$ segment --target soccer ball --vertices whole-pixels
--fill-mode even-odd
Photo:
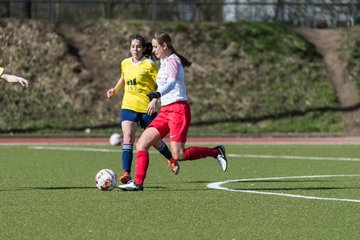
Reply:
[[[120,134],[116,133],[115,133],[111,135],[109,139],[109,141],[110,145],[114,146],[118,146],[121,145],[122,141],[122,136]]]
[[[118,181],[117,178],[118,178],[115,172],[110,169],[102,169],[97,173],[95,177],[96,187],[101,190],[104,191],[109,191],[113,190],[116,186]]]

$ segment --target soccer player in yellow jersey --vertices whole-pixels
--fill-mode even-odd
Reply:
[[[15,75],[4,73],[4,70],[6,70],[2,67],[0,67],[0,79],[3,79],[10,83],[20,83],[22,86],[27,87],[29,86],[29,81],[21,77]]]
[[[145,129],[157,115],[155,102],[149,102],[148,94],[156,89],[156,78],[158,70],[156,64],[151,60],[152,48],[151,42],[147,43],[142,35],[132,35],[129,39],[131,57],[123,60],[121,63],[121,75],[115,87],[108,90],[106,95],[110,98],[117,93],[120,89],[124,88],[124,93],[121,110],[121,124],[123,135],[122,169],[123,173],[120,179],[120,183],[128,183],[131,179],[131,168],[133,156],[133,147],[135,140],[135,136],[138,125]],[[156,141],[153,145],[168,161],[170,168],[174,175],[178,174],[179,168],[177,162],[173,161],[171,153],[166,144],[162,141]]]

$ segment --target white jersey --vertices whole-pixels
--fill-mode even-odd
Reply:
[[[168,58],[159,60],[161,64],[157,77],[156,82],[158,86],[158,91],[162,91],[168,80],[175,79],[175,87],[161,97],[161,106],[165,106],[178,101],[187,101],[186,88],[184,78],[184,68],[179,58],[176,54],[171,54]]]

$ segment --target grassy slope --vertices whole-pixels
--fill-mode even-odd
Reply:
[[[348,39],[344,48],[343,54],[342,56],[344,60],[348,62],[347,68],[351,79],[355,84],[358,88],[360,91],[360,27],[355,27],[348,31]],[[360,92],[359,90],[359,94],[360,96]]]
[[[0,102],[4,113],[0,117],[0,131],[60,131],[112,124],[116,122],[121,95],[113,101],[109,101],[104,97],[106,89],[114,85],[119,72],[118,67],[119,61],[128,55],[127,38],[131,33],[139,32],[149,37],[155,30],[165,30],[171,34],[177,50],[193,62],[193,66],[187,70],[187,84],[193,115],[193,125],[190,133],[226,133],[291,132],[337,132],[343,130],[340,115],[330,110],[336,105],[336,97],[330,86],[321,58],[312,46],[290,28],[280,25],[256,23],[242,23],[222,24],[206,23],[194,24],[160,22],[151,24],[140,22],[100,21],[81,24],[75,27],[85,38],[78,50],[80,57],[71,55],[67,47],[70,40],[55,32],[56,26],[43,22],[25,22],[2,20],[0,25],[1,31],[6,33],[1,40],[0,53],[3,58],[1,64],[7,66],[9,70],[30,78],[33,84],[31,92],[8,84],[0,89]],[[94,57],[102,66],[95,69],[86,68],[81,63],[81,53],[92,48],[99,48],[100,54]],[[91,78],[94,73],[105,78]]]

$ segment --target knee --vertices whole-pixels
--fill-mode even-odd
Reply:
[[[172,152],[172,156],[175,160],[179,161],[180,160],[184,160],[185,156],[184,151],[180,150],[181,151]]]
[[[154,142],[153,147],[157,150],[161,150],[162,147],[164,143],[161,141],[159,141],[155,143]]]
[[[149,143],[146,141],[140,138],[138,142],[136,144],[136,149],[139,150],[148,150],[150,147],[150,143]]]
[[[133,144],[134,142],[134,140],[132,136],[130,135],[132,134],[123,134],[123,143],[126,144]]]

